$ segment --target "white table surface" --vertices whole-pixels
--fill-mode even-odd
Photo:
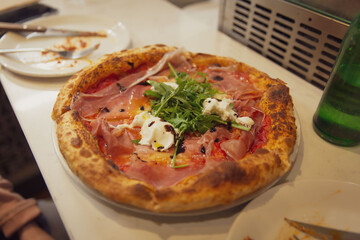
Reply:
[[[330,179],[351,182],[360,184],[360,147],[345,148],[332,145],[324,141],[315,134],[312,128],[312,118],[321,96],[322,91],[227,36],[217,31],[217,1],[206,2],[202,7],[180,9],[168,2],[159,0],[98,0],[45,0],[41,2],[59,9],[59,14],[82,14],[103,15],[122,22],[130,30],[133,48],[158,43],[184,47],[189,51],[210,53],[235,58],[286,82],[290,88],[294,103],[299,116],[302,137],[296,162],[287,180],[312,179]],[[193,239],[225,239],[230,228],[237,215],[241,213],[241,206],[211,215],[180,218],[172,217],[158,217],[132,213],[110,207],[91,197],[74,184],[61,166],[54,149],[52,133],[53,123],[50,116],[58,91],[68,78],[50,78],[46,79],[27,77],[15,74],[5,69],[0,69],[0,79],[25,135],[53,199],[69,234],[72,239],[103,239]]]

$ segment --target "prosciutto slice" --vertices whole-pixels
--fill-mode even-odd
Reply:
[[[232,159],[240,159],[245,156],[245,155],[249,150],[254,140],[254,135],[250,132],[248,132],[242,131],[240,137],[237,139],[231,139],[227,141],[222,142],[220,145],[221,149],[226,153],[226,155]]]
[[[127,88],[131,88],[131,87],[136,85],[147,79],[148,77],[156,74],[165,68],[167,63],[171,63],[172,65],[177,67],[183,65],[190,66],[190,65],[186,60],[185,56],[184,55],[184,49],[182,48],[177,49],[177,50],[169,52],[166,53],[159,62],[152,67],[147,70],[145,75],[139,78],[135,81],[128,85]]]
[[[225,139],[230,139],[232,136],[231,132],[229,131],[224,127],[217,127],[213,130],[210,130],[205,133],[201,138],[199,141],[199,144],[204,147],[204,150],[207,156],[210,156],[212,152],[214,144],[214,143],[216,140]]]
[[[156,188],[168,187],[175,184],[180,181],[184,178],[190,175],[194,175],[202,171],[199,168],[192,166],[184,168],[178,169],[171,168],[165,165],[155,166],[153,164],[141,161],[142,160],[133,160],[128,163],[127,168],[125,174],[131,178],[143,181],[148,183]]]
[[[130,141],[132,140],[130,136],[132,136],[125,129],[125,131],[122,135],[118,136],[116,136],[112,133],[112,129],[104,118],[98,118],[90,123],[92,128],[92,134],[97,137],[99,138],[103,138],[107,146],[106,149],[106,154],[110,156],[117,156],[122,155],[129,154],[133,153],[134,149],[134,144]]]
[[[222,141],[220,144],[221,151],[222,149],[230,159],[237,160],[243,158],[245,155],[251,148],[254,143],[256,134],[260,131],[263,124],[264,119],[265,115],[264,113],[255,108],[251,108],[251,114],[249,115],[253,120],[255,124],[250,131],[239,131],[235,130],[231,132],[224,126],[216,127],[215,130],[209,130],[198,140],[198,144],[204,147],[207,156],[208,158],[211,154],[214,146],[214,142],[225,139],[227,141]],[[192,148],[198,148],[194,142]]]
[[[234,100],[244,100],[260,98],[263,94],[250,84],[248,82],[249,77],[247,73],[238,73],[235,65],[229,65],[231,66],[224,67],[212,66],[206,69],[204,72],[207,73],[207,77],[211,83],[216,86],[219,90],[231,95]]]
[[[77,100],[71,105],[71,108],[79,112],[80,116],[85,119],[86,119],[92,116],[103,117],[109,120],[116,118],[126,118],[133,117],[133,113],[141,107],[144,103],[148,101],[144,94],[145,90],[150,88],[150,86],[137,85],[130,90],[125,92],[114,94],[107,95],[102,97],[97,96],[95,97],[90,94],[81,94]]]

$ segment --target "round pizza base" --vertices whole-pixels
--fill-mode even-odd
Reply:
[[[267,189],[288,174],[296,157],[298,145],[294,146],[299,140],[299,129],[296,125],[293,110],[293,105],[289,90],[281,80],[271,78],[266,74],[233,59],[198,53],[198,54],[187,52],[187,56],[198,66],[207,66],[214,63],[227,66],[234,63],[239,70],[251,75],[251,81],[256,81],[256,86],[265,91],[260,104],[265,113],[270,114],[272,125],[269,135],[270,139],[264,148],[260,148],[253,154],[247,154],[245,158],[240,161],[225,161],[217,167],[198,175],[190,176],[174,186],[161,189],[156,189],[148,184],[137,180],[131,179],[122,174],[105,159],[98,146],[97,140],[90,134],[80,119],[78,113],[70,109],[70,103],[75,95],[111,73],[120,74],[143,64],[153,66],[165,53],[177,49],[161,45],[154,45],[112,54],[104,57],[95,64],[83,70],[71,78],[60,91],[51,116],[57,122],[57,133],[53,139],[59,139],[58,145],[55,140],[55,146],[60,145],[58,152],[62,159],[66,158],[65,165],[71,174],[84,185],[97,195],[105,196],[100,198],[117,206],[132,206],[129,208],[142,212],[169,215],[195,214],[208,213],[229,208],[249,200]]]

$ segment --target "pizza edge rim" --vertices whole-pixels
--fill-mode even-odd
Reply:
[[[57,123],[57,138],[60,150],[72,172],[77,176],[88,186],[108,198],[116,202],[127,204],[154,212],[180,212],[203,209],[231,203],[240,198],[250,194],[275,181],[290,169],[289,156],[294,146],[296,138],[296,130],[295,119],[292,111],[293,105],[289,90],[281,80],[271,78],[267,75],[243,63],[238,62],[231,58],[219,57],[214,55],[189,53],[189,59],[209,64],[209,59],[228,63],[237,63],[242,68],[250,73],[253,77],[265,79],[260,87],[267,89],[260,103],[266,113],[271,115],[272,129],[269,134],[270,139],[266,145],[258,150],[253,154],[248,154],[239,161],[229,162],[224,162],[210,171],[187,177],[177,184],[166,188],[157,189],[141,181],[130,179],[123,175],[106,159],[99,149],[97,141],[87,130],[73,110],[68,110],[71,99],[78,90],[92,84],[109,73],[108,69],[114,67],[113,63],[122,64],[117,71],[123,71],[132,67],[128,62],[140,63],[149,59],[157,58],[167,52],[177,48],[160,45],[155,45],[137,49],[127,50],[105,56],[95,63],[75,75],[64,85],[59,94],[53,110],[52,117]],[[275,120],[280,115],[286,117],[280,121]],[[280,104],[286,108],[279,109]],[[88,79],[85,84],[84,79]]]

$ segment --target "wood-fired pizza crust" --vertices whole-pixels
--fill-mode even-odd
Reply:
[[[199,66],[206,66],[215,63],[225,66],[236,63],[240,72],[247,72],[257,88],[265,92],[260,101],[260,107],[271,119],[271,125],[267,144],[253,153],[249,153],[242,159],[235,161],[226,161],[214,168],[203,172],[197,175],[187,177],[175,185],[158,189],[144,182],[128,178],[100,151],[97,139],[92,136],[80,119],[77,112],[70,110],[71,99],[79,92],[84,91],[99,80],[113,73],[122,76],[125,72],[143,65],[152,66],[167,52],[177,48],[161,45],[153,45],[106,55],[90,66],[82,70],[67,81],[60,91],[52,113],[52,118],[56,121],[57,129],[57,137],[60,150],[72,171],[76,175],[87,185],[113,201],[156,212],[169,213],[196,210],[229,204],[254,192],[272,183],[290,170],[291,164],[289,157],[295,144],[296,136],[296,130],[295,119],[293,115],[293,105],[289,90],[281,80],[271,78],[266,74],[233,59],[204,54],[196,54],[188,52],[187,59]]]

